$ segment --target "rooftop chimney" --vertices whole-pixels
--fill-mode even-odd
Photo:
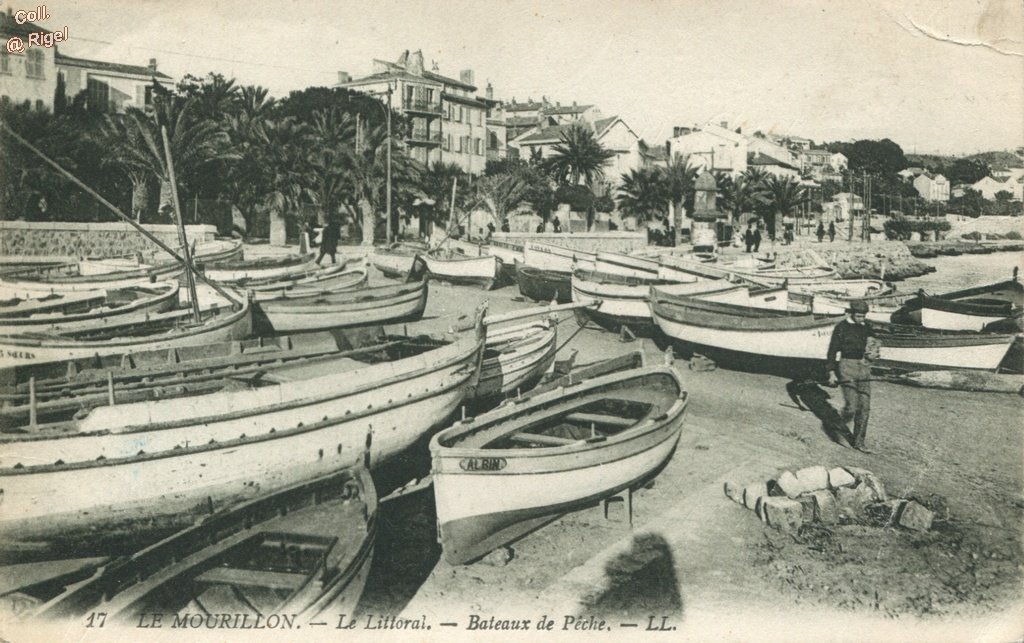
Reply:
[[[351,81],[351,76],[348,72],[339,70],[337,73],[338,80],[338,84],[343,84],[347,83]]]
[[[148,66],[149,68],[152,72],[156,72],[157,70],[157,59],[155,58],[151,58],[150,57]]]
[[[494,96],[493,87],[490,82],[488,82],[485,91],[486,98],[489,100],[493,100],[493,94]]]
[[[460,72],[460,79],[462,83],[469,85],[474,85],[474,72],[470,69],[465,69]]]

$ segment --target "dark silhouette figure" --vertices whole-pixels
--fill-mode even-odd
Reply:
[[[561,225],[560,221],[557,216],[555,216],[552,221],[553,230],[556,234],[561,232]]]
[[[753,236],[753,252],[758,253],[762,237],[759,227],[754,229]]]
[[[836,230],[834,222],[830,222],[828,229],[828,235],[830,239],[830,243],[834,241],[836,234]]]
[[[823,239],[826,233],[825,229],[822,223],[820,221],[816,231],[816,235],[819,243],[823,242]]]
[[[505,220],[504,218],[501,227],[501,231],[506,233],[510,232],[510,225],[508,219],[506,218]]]
[[[745,253],[751,253],[754,242],[754,236],[752,226],[748,226],[747,230],[744,233]]]
[[[325,255],[330,255],[332,264],[336,264],[337,245],[340,239],[340,225],[337,220],[331,220],[327,225],[322,232],[321,238],[320,252],[316,262],[319,266]]]

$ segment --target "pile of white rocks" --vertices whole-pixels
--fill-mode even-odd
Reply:
[[[724,488],[726,496],[755,513],[765,523],[780,530],[795,533],[803,524],[816,523],[828,525],[870,522],[870,516],[887,515],[886,524],[918,531],[929,531],[934,519],[934,513],[916,501],[903,498],[889,499],[882,481],[870,471],[853,467],[839,467],[828,469],[823,466],[810,466],[794,472],[784,470],[775,479],[744,484],[726,482]]]

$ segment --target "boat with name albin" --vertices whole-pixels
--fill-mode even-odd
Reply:
[[[251,375],[232,389],[182,398],[101,406],[70,422],[37,425],[24,432],[0,434],[0,488],[4,488],[4,511],[0,516],[0,548],[24,556],[26,551],[95,551],[125,537],[182,527],[200,516],[254,496],[360,463],[374,468],[390,459],[447,419],[477,384],[487,334],[480,310],[474,330],[451,340],[426,337],[382,337],[369,345]],[[75,489],[102,489],[102,494],[78,494]]]
[[[15,304],[0,301],[0,335],[30,333],[60,333],[94,328],[127,321],[144,320],[152,314],[167,311],[178,304],[179,286],[176,282],[160,282],[156,283],[96,292],[87,291],[79,292],[57,293],[38,299],[20,300]]]
[[[317,294],[301,297],[286,297],[259,301],[255,302],[254,325],[257,332],[286,333],[389,324],[420,320],[425,310],[429,291],[428,280],[423,278],[420,282],[393,284],[347,291]]]
[[[19,606],[21,621],[80,621],[91,613],[102,612],[105,626],[137,627],[144,614],[164,613],[168,627],[193,627],[210,622],[245,629],[263,629],[285,619],[291,627],[306,627],[312,620],[355,611],[372,563],[377,528],[378,499],[370,473],[358,465],[261,495],[208,516],[201,521],[129,555],[112,560],[83,580],[79,571],[67,579],[55,578],[43,583],[18,588],[16,596],[7,595],[3,601]]]
[[[742,370],[774,372],[794,376],[820,376],[834,326],[844,317],[840,315],[819,315],[791,306],[786,289],[755,290],[745,286],[713,289],[719,284],[712,283],[652,288],[651,314],[663,334],[680,345],[685,353],[698,352]],[[881,341],[880,357],[873,365],[908,370],[963,368],[995,371],[1005,359],[1015,336],[980,333],[935,331],[913,327],[873,323],[873,328]]]
[[[675,372],[666,367],[649,367],[597,377],[508,402],[487,414],[457,423],[437,434],[431,441],[432,472],[439,536],[445,559],[452,564],[467,564],[568,513],[630,488],[635,488],[656,475],[672,457],[680,436],[688,399]]]

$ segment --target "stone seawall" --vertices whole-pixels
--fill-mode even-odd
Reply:
[[[1024,242],[1018,241],[984,242],[962,241],[947,240],[947,241],[912,243],[907,244],[912,256],[920,258],[932,258],[940,256],[958,256],[964,254],[988,254],[998,252],[1019,252],[1024,250]]]
[[[884,279],[888,281],[897,281],[926,274],[935,271],[933,267],[915,258],[906,244],[898,241],[882,241],[863,244],[839,245],[802,245],[778,249],[776,265],[780,267],[803,266],[820,264],[832,265],[839,277],[848,279],[861,278]]]
[[[117,256],[158,250],[157,246],[130,225],[123,223],[26,222],[16,221],[0,221],[0,256],[13,257],[93,258]],[[195,242],[202,243],[214,240],[217,227],[209,225],[187,225],[186,232],[190,243]],[[144,227],[162,241],[173,247],[178,247],[178,235],[176,225],[144,225]]]

